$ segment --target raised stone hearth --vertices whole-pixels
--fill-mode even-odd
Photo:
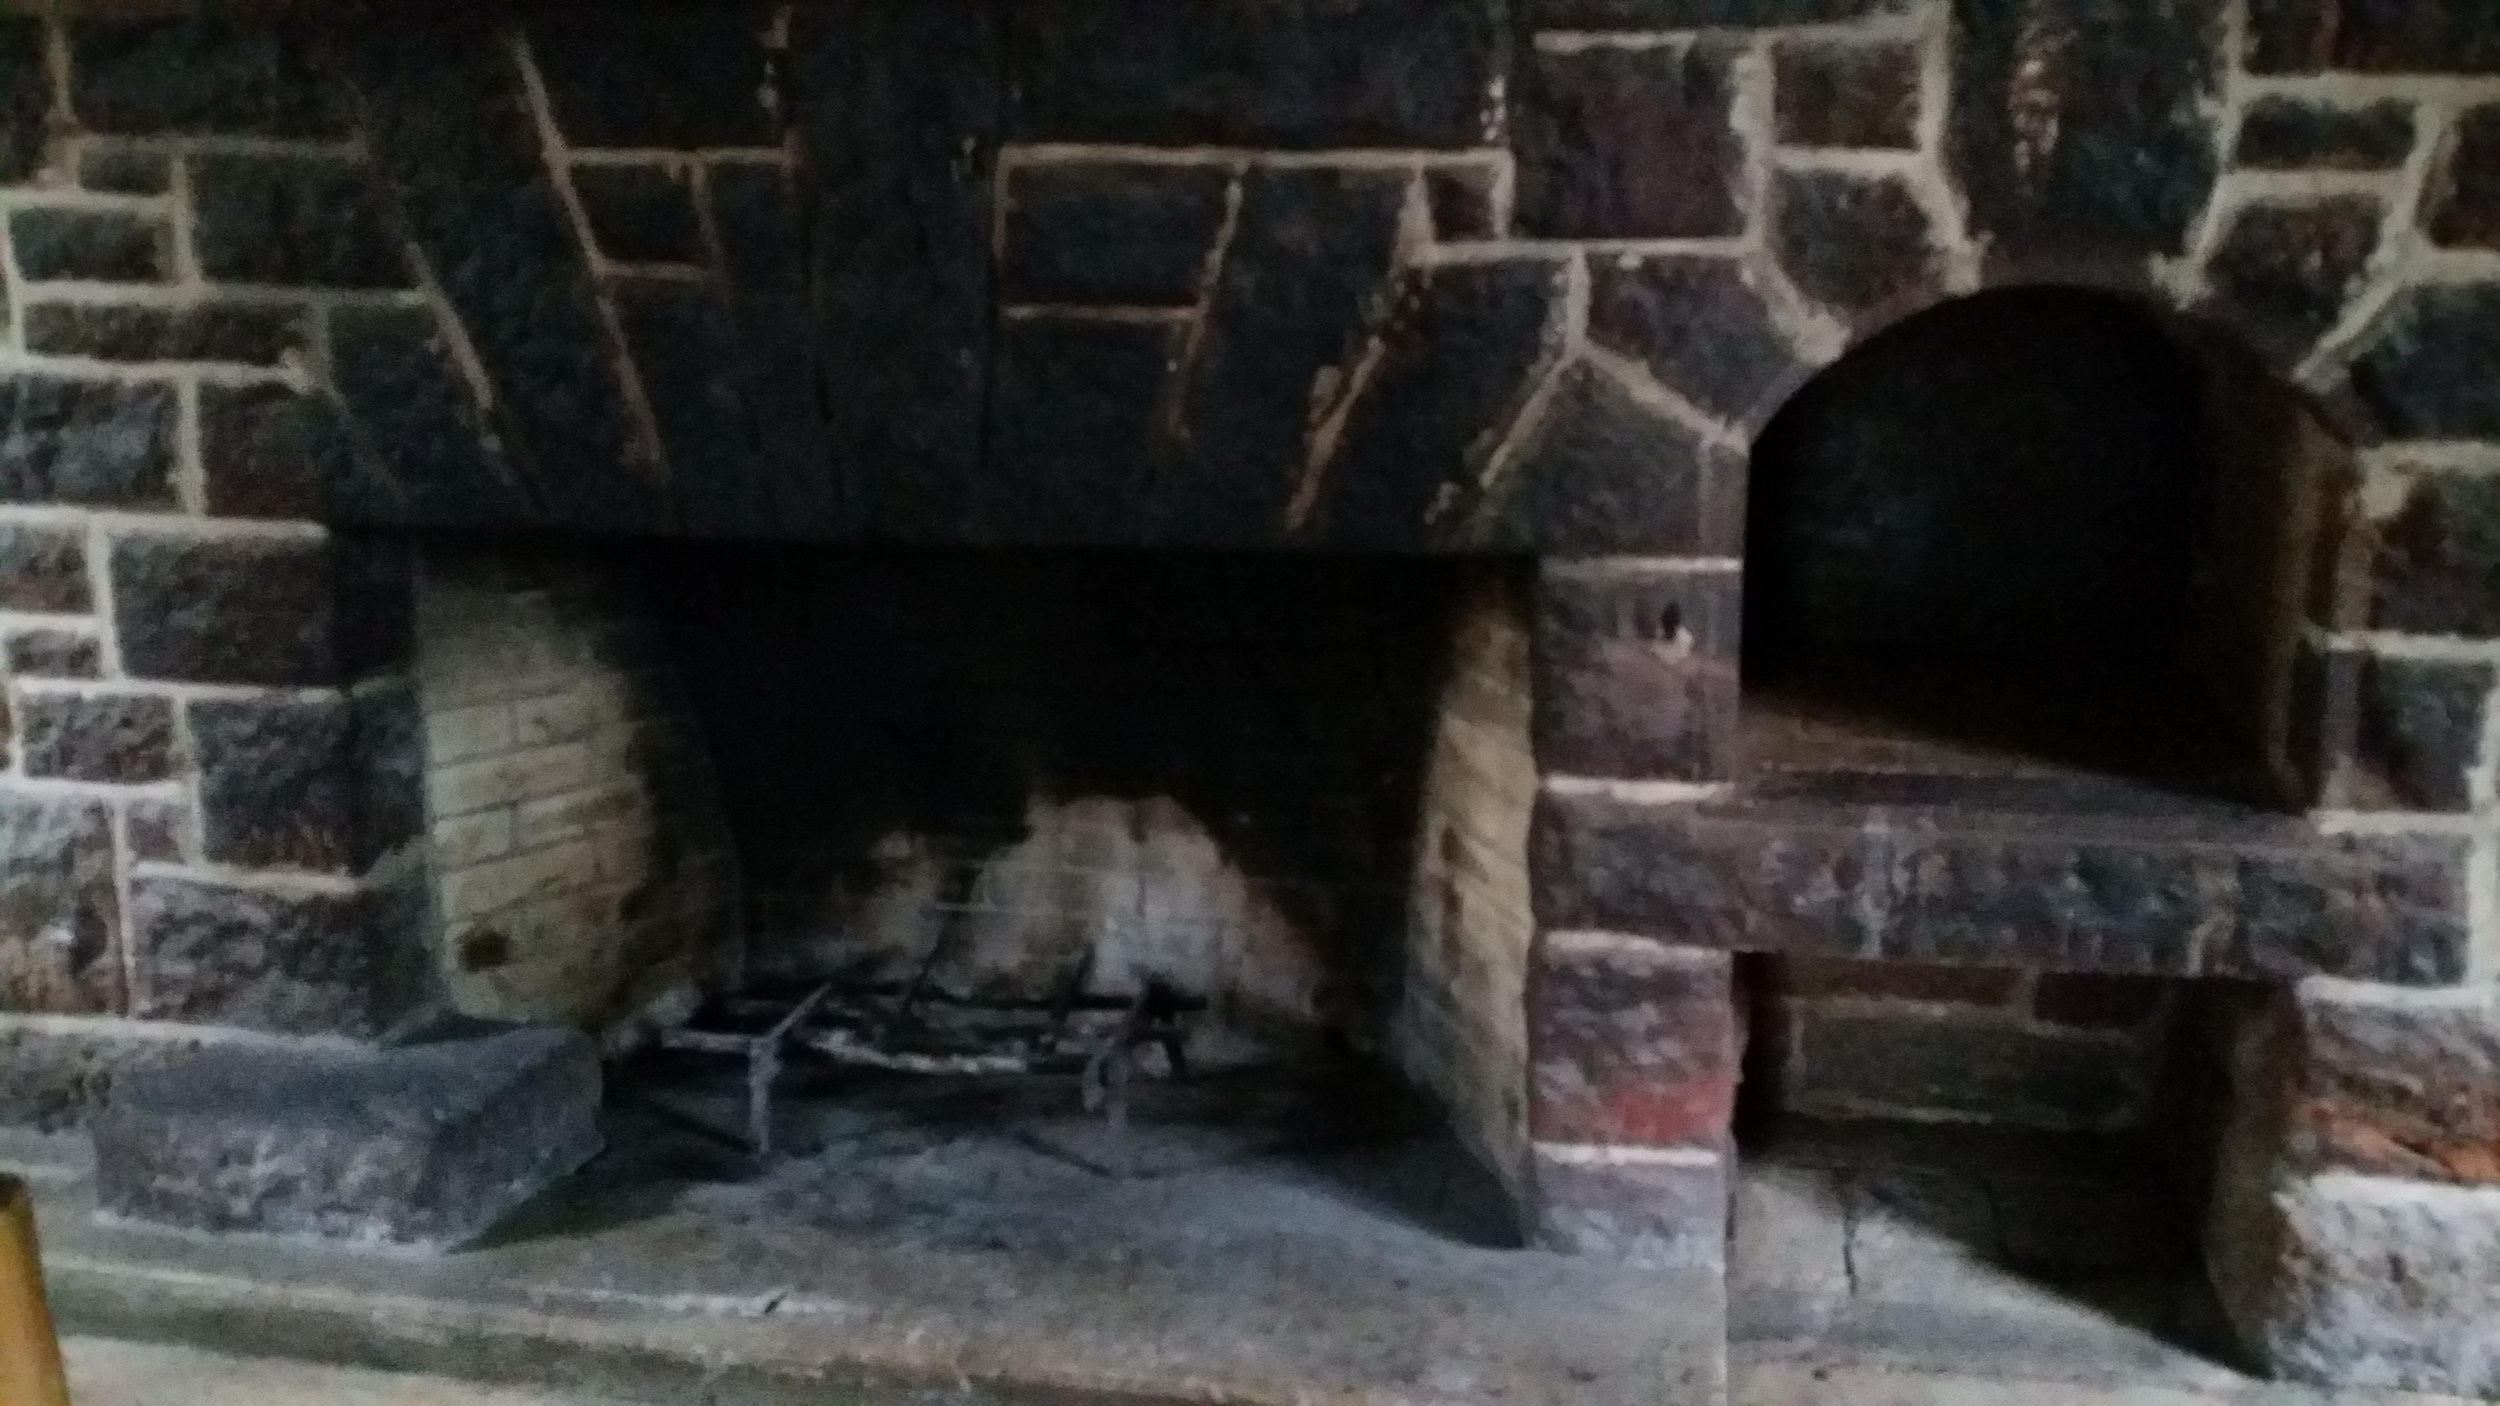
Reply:
[[[468,1243],[590,1154],[597,1049],[612,1105],[649,1096],[655,1046],[741,1089],[706,1124],[762,1162],[811,1158],[887,1079],[938,1081],[903,1121],[1142,1175],[1247,1177],[1245,1202],[1290,1221],[1300,1140],[1157,1115],[1237,1076],[1321,1089],[1309,1127],[1362,1126],[1369,1090],[1414,1094],[1484,1179],[1556,1304],[1606,1282],[1691,1286],[1724,1272],[1739,1136],[1798,1117],[2004,1124],[2157,1146],[2238,1340],[2273,1370],[2324,1382],[2500,1394],[2500,1143],[2493,735],[2500,634],[2500,23],[2484,0],[1080,0],[267,6],[203,16],[141,0],[0,19],[0,1120],[93,1130],[101,1207],[135,1225]],[[1115,1334],[1020,1388],[1197,1389]],[[1423,1374],[1369,1400],[1490,1400],[1490,1379]],[[1166,1288],[1215,1323],[1220,1259],[1185,1258]],[[1699,1402],[1723,1389],[1712,1346],[1674,1390]]]

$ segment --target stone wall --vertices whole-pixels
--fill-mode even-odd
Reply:
[[[1515,1193],[1522,1194],[1528,1165],[1526,989],[1529,945],[1534,933],[1524,855],[1537,781],[1531,745],[1526,604],[1520,582],[1493,577],[1474,584],[1459,602],[1449,669],[1432,724],[1434,737],[1423,785],[1423,813],[1414,851],[1415,880],[1404,953],[1406,971],[1396,1023],[1399,1065],[1444,1106],[1461,1138]]]
[[[736,865],[707,750],[628,553],[433,542],[421,548],[417,590],[415,671],[426,742],[436,953],[453,1008],[481,1018],[567,1023],[625,1035],[636,1020],[683,1018],[698,995],[733,983],[741,955]]]

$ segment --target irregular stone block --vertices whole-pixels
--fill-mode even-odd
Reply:
[[[85,19],[71,25],[70,101],[80,125],[92,131],[137,135],[210,133],[288,138],[345,137],[346,117],[310,63],[303,24],[205,14],[171,19]]]
[[[2471,1004],[2418,1005],[2365,1004],[2315,997],[2299,1000],[2289,1042],[2290,1156],[2304,1170],[2335,1170],[2500,1188],[2500,1009],[2487,999]]]
[[[1593,259],[1589,333],[1598,344],[1641,360],[1662,384],[1734,425],[1751,429],[1769,415],[1799,369],[1799,356],[1760,290],[1755,271],[1739,260],[1676,255]]]
[[[450,348],[430,311],[419,308],[339,306],[331,310],[332,378],[347,416],[378,460],[375,474],[342,480],[334,508],[345,520],[395,525],[450,527],[542,521],[544,515],[490,438],[486,416],[452,362]]]
[[[1150,450],[1165,375],[1179,348],[1177,327],[1039,317],[1015,320],[999,329],[992,415],[994,424],[986,471],[973,487],[963,534],[973,541],[1116,543],[1143,541],[1147,522]]]
[[[2358,759],[2391,788],[2397,805],[2430,810],[2461,810],[2470,806],[2469,773],[2478,760],[2494,681],[2491,666],[2463,661],[2375,658],[2361,676]]]
[[[2290,1175],[2243,1166],[2225,1169],[2226,1187],[2205,1235],[2216,1286],[2230,1323],[2274,1374],[2341,1388],[2386,1388],[2480,1398],[2500,1396],[2500,1189],[2440,1187],[2352,1174]]]
[[[0,501],[170,508],[174,500],[170,480],[174,433],[175,397],[171,386],[19,374],[0,379]]]
[[[106,144],[91,144],[81,154],[79,161],[79,181],[83,188],[102,192],[143,195],[163,194],[170,188],[171,158],[162,152],[130,149]]]
[[[2238,166],[2265,169],[2323,169],[2374,170],[2398,168],[2408,158],[2415,139],[2415,115],[2411,103],[2391,100],[2353,107],[2277,95],[2254,100],[2243,114],[2233,159]]]
[[[8,636],[5,654],[9,673],[15,676],[68,679],[92,679],[102,676],[100,644],[94,636],[75,631],[46,628],[22,631]]]
[[[10,244],[22,276],[31,280],[80,280],[140,283],[162,282],[171,278],[171,231],[161,220],[149,215],[123,211],[34,207],[15,210],[9,217]]]
[[[2250,0],[2247,29],[2249,66],[2255,72],[2316,72],[2337,69],[2384,73],[2500,73],[2500,39],[2481,0]]]
[[[1727,1139],[1734,1106],[1739,1040],[1730,956],[1603,934],[1546,934],[1534,949],[1528,987],[1530,1130],[1538,1140],[1563,1143],[1717,1148]]]
[[[652,462],[658,448],[638,441],[583,249],[545,171],[538,130],[502,32],[490,17],[460,9],[402,13],[391,23],[326,28],[324,62],[357,97],[361,135],[379,174],[392,185],[411,239],[427,258],[496,389],[499,432],[517,443],[511,462],[530,473],[543,523],[602,530],[655,530],[669,521]]]
[[[273,519],[327,519],[336,500],[351,494],[350,483],[358,471],[335,403],[285,385],[202,385],[199,389],[199,441],[208,509],[216,515]]]
[[[118,1014],[127,1008],[110,812],[103,802],[91,799],[0,794],[0,1010],[54,1014]]]
[[[183,863],[197,859],[190,839],[195,827],[190,806],[184,800],[134,797],[123,803],[124,824],[131,857],[139,861]]]
[[[2208,114],[2220,101],[2224,0],[2183,0],[2157,5],[2110,6],[2095,0],[2019,0],[2015,3],[1957,3],[1947,147],[1949,163],[1968,202],[1971,232],[1995,240],[1993,253],[2015,259],[2076,257],[2123,264],[2147,253],[2178,253],[2208,193],[2218,163]]]
[[[1512,429],[1544,368],[1562,352],[1567,271],[1551,259],[1448,264],[1415,271],[1402,280],[1394,307],[1374,335],[1384,348],[1370,378],[1339,392],[1355,396],[1334,454],[1316,465],[1320,478],[1311,520],[1320,535],[1335,543],[1407,548],[1464,534],[1463,507],[1477,500],[1493,450]],[[1573,469],[1587,471],[1575,484],[1553,481],[1526,491],[1545,504],[1614,472],[1606,490],[1623,489],[1622,463],[1560,462],[1559,451],[1544,464],[1559,475]],[[1512,523],[1512,531],[1541,542],[1553,542],[1546,523]],[[1328,454],[1324,435],[1314,437],[1313,456]],[[1585,438],[1574,447],[1598,452]]]
[[[1167,438],[1177,461],[1155,504],[1159,538],[1183,541],[1261,541],[1280,536],[1311,447],[1313,388],[1324,375],[1335,395],[1347,394],[1346,376],[1362,346],[1368,322],[1397,290],[1392,272],[1408,182],[1400,173],[1322,168],[1257,168],[1246,174],[1234,238],[1205,317],[1207,329],[1182,393],[1181,417]],[[1410,364],[1434,353],[1408,337],[1398,344]],[[1424,530],[1419,514],[1400,525],[1411,540]],[[1412,292],[1430,281],[1419,272],[1405,290]],[[1422,310],[1409,301],[1398,305],[1412,316]]]
[[[693,193],[685,170],[657,164],[574,164],[569,176],[599,250],[610,259],[629,262],[671,262],[701,264],[706,261]]]
[[[1497,238],[1506,232],[1506,198],[1500,191],[1500,171],[1488,165],[1434,166],[1425,175],[1428,208],[1431,213],[1435,237],[1445,242]]]
[[[2450,835],[2324,836],[2297,852],[2245,854],[2237,874],[2236,922],[2224,947],[2208,964],[2218,974],[2277,980],[2315,973],[2410,985],[2447,985],[2464,979],[2470,942],[2467,889],[2473,861],[2468,841]]]
[[[765,39],[773,24],[769,6],[751,0],[731,0],[694,7],[640,7],[610,12],[552,9],[529,14],[523,25],[557,125],[571,147],[706,148],[773,145],[779,138],[779,124],[768,93],[770,77]]]
[[[1502,28],[1496,7],[1478,0],[1423,6],[1403,0],[1298,0],[1286,5],[1230,0],[1174,5],[1157,0],[1033,0],[1011,8],[1011,135],[1021,140],[1255,147],[1460,147],[1486,142],[1499,105]]]
[[[1565,1253],[1603,1256],[1646,1267],[1724,1269],[1729,1209],[1728,1177],[1721,1155],[1684,1150],[1616,1149],[1536,1144],[1531,1152],[1531,1236],[1543,1247]]]
[[[193,700],[186,710],[196,758],[205,857],[214,862],[249,868],[292,868],[319,871],[350,870],[356,857],[353,758],[349,748],[350,716],[346,697]]]
[[[0,17],[0,182],[19,183],[33,174],[42,161],[51,98],[45,23],[40,17],[20,14]]]
[[[2351,367],[2352,385],[2393,437],[2500,438],[2500,378],[2489,371],[2500,364],[2500,284],[2433,283],[2398,291]]]
[[[2425,225],[2433,240],[2441,245],[2477,247],[2500,250],[2500,102],[2470,109],[2458,116],[2445,151],[2435,191],[2430,197]]]
[[[30,351],[113,361],[212,361],[271,367],[305,351],[311,336],[301,310],[257,304],[205,303],[175,307],[74,304],[36,304],[23,309],[23,331]]]
[[[1775,119],[1778,141],[1791,146],[1914,149],[1921,84],[1921,57],[1916,47],[1899,44],[1855,45],[1803,41],[1781,45],[1775,52]]]
[[[1799,289],[1853,320],[1863,321],[1933,300],[1941,283],[1940,258],[1932,239],[1931,221],[1906,182],[1896,177],[1870,177],[1834,172],[1783,172],[1775,176],[1773,190],[1773,243],[1782,265]]]
[[[792,15],[788,60],[797,134],[813,200],[802,217],[814,263],[807,273],[815,320],[809,337],[818,385],[847,387],[823,407],[831,475],[814,468],[851,527],[907,539],[943,539],[961,519],[967,490],[979,467],[991,319],[993,217],[989,156],[999,146],[1001,51],[995,12],[985,7],[911,5],[864,7],[799,7]]]
[[[164,873],[143,873],[130,880],[131,934],[136,981],[130,1012],[139,1018],[233,1025],[291,1034],[379,1035],[412,1009],[425,991],[418,923],[423,906],[403,893],[339,884],[234,884]]]
[[[82,529],[11,523],[0,525],[0,608],[34,612],[82,612],[92,608],[85,547],[86,535]]]
[[[176,534],[132,533],[115,537],[111,546],[115,615],[125,669],[137,678],[282,686],[316,686],[336,681],[340,665],[334,627],[338,579],[329,542],[315,538],[189,537]]]
[[[1524,59],[1515,145],[1519,161],[1519,223],[1529,234],[1560,238],[1700,237],[1734,235],[1743,225],[1744,145],[1732,128],[1734,85],[1730,56],[1720,50],[1697,45],[1534,51]]]
[[[1225,217],[1232,174],[1220,166],[1088,163],[1018,166],[1008,175],[1000,297],[1011,302],[1123,305],[1186,305],[1198,302],[1215,236]]]
[[[2362,283],[2378,243],[2384,208],[2370,197],[2342,197],[2302,205],[2246,206],[2235,212],[2207,266],[2219,300],[2247,326],[2275,342],[2285,354],[2297,356],[2333,325]]]
[[[19,723],[20,757],[29,776],[103,782],[144,783],[171,776],[174,758],[172,704],[160,696],[44,692],[21,694]]]
[[[335,287],[397,288],[414,282],[404,254],[382,222],[369,173],[347,159],[205,153],[188,162],[193,206],[192,242],[202,274],[213,280]]]
[[[1565,369],[1538,422],[1521,432],[1530,436],[1513,468],[1494,489],[1495,507],[1481,540],[1509,548],[1582,554],[1700,554],[1731,549],[1716,530],[1725,523],[1712,509],[1741,482],[1743,462],[1641,398],[1612,371],[1577,360]]]
[[[1539,766],[1548,773],[1645,779],[1703,781],[1727,778],[1735,768],[1738,676],[1735,654],[1737,583],[1732,573],[1654,574],[1603,580],[1548,572],[1541,580],[1535,642],[1535,744]]]
[[[2426,634],[2500,636],[2500,482],[2478,476],[2425,474],[2410,478],[2396,514],[2378,529],[2377,549],[2371,560],[2370,623],[2378,628]]]
[[[596,1050],[585,1035],[559,1028],[462,1026],[417,1043],[365,1051],[237,1044],[213,1046],[119,1077],[111,1102],[91,1119],[99,1205],[107,1216],[193,1230],[293,1235],[449,1249],[476,1239],[534,1195],[586,1162],[602,1145],[595,1121],[601,1082]]]

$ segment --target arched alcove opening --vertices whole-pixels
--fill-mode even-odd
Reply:
[[[1805,385],[1768,425],[1756,443],[1749,490],[1744,606],[1747,745],[1756,769],[1983,773],[2069,771],[2130,777],[2198,793],[2288,803],[2301,788],[2289,756],[2293,674],[2318,531],[2321,490],[2348,452],[2283,381],[2242,352],[2118,295],[2058,287],[1988,292],[1929,310],[1871,339]]]

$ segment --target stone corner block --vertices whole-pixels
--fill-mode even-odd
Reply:
[[[1539,1142],[1532,1147],[1529,1219],[1533,1241],[1549,1251],[1606,1258],[1650,1268],[1724,1272],[1731,1195],[1726,1158],[1721,1153],[1564,1145]]]
[[[462,1025],[409,1045],[351,1050],[254,1043],[212,1046],[120,1079],[113,1100],[91,1119],[100,1209],[108,1217],[192,1230],[290,1235],[446,1250],[475,1240],[528,1199],[585,1163],[602,1145],[596,1122],[602,1080],[595,1044],[579,1032],[557,1027]]]

